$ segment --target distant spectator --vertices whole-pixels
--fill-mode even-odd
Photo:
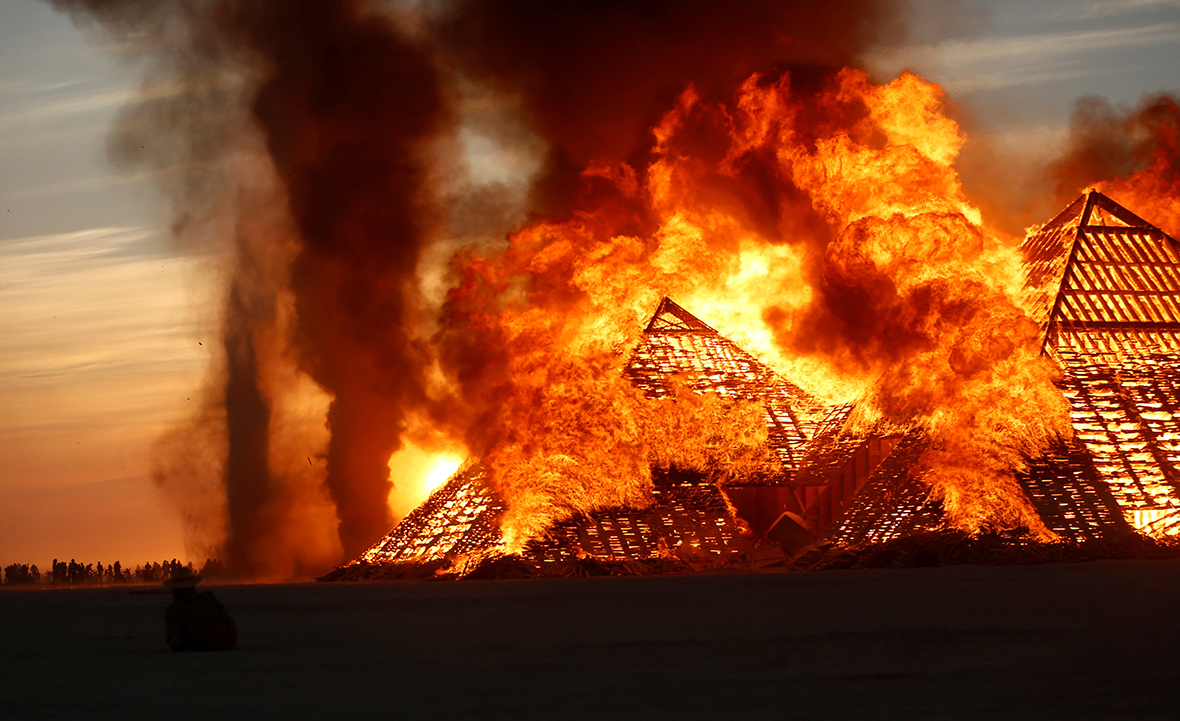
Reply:
[[[219,578],[225,576],[225,570],[223,564],[217,559],[207,559],[200,572],[202,577],[208,579]]]
[[[213,594],[207,591],[197,591],[196,586],[202,578],[189,567],[180,567],[173,570],[164,585],[173,591],[173,602],[165,609],[166,642],[173,651],[226,651],[235,649],[238,634],[236,624]]]

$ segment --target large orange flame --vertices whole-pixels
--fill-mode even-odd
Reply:
[[[908,73],[885,85],[873,85],[861,71],[845,70],[830,77],[820,91],[794,91],[790,76],[751,76],[728,103],[705,103],[690,86],[654,129],[650,160],[642,171],[626,164],[594,164],[583,173],[584,203],[569,221],[543,221],[511,235],[501,256],[466,260],[463,283],[451,298],[452,315],[478,331],[497,365],[498,392],[489,412],[494,421],[468,434],[472,450],[489,458],[492,479],[508,501],[507,534],[516,546],[556,517],[607,505],[644,503],[650,488],[649,465],[663,448],[693,448],[694,439],[724,426],[739,455],[757,457],[757,418],[737,408],[723,413],[682,398],[657,409],[618,379],[618,360],[661,295],[676,297],[801,385],[829,400],[861,399],[860,422],[881,420],[924,427],[933,442],[921,461],[925,478],[959,529],[1022,528],[1050,537],[1014,479],[1024,459],[1069,429],[1066,403],[1052,384],[1054,369],[1040,354],[1038,330],[1014,299],[1020,281],[1018,252],[988,227],[963,192],[953,165],[964,139],[956,124],[942,113],[940,88]],[[692,460],[664,459],[707,466],[717,460],[698,452]]]

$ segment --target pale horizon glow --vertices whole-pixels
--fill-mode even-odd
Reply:
[[[0,356],[0,497],[0,550],[25,547],[20,561],[47,564],[53,557],[92,562],[185,556],[178,523],[160,506],[161,498],[147,476],[152,445],[162,431],[196,406],[195,396],[217,340],[211,334],[201,341],[194,300],[216,297],[207,258],[140,252],[160,231],[145,227],[110,227],[8,240],[0,244],[0,307],[17,310],[0,315],[4,351]]]

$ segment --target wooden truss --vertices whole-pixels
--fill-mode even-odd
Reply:
[[[715,393],[730,399],[762,403],[771,446],[778,454],[786,470],[791,473],[799,468],[803,450],[823,416],[824,408],[817,400],[795,385],[783,379],[748,353],[665,296],[645,328],[643,340],[635,350],[624,372],[625,376],[651,398],[667,397],[672,391],[669,381],[673,376],[681,377],[688,387],[698,393]]]
[[[1059,386],[1070,403],[1074,437],[1059,440],[1043,457],[1033,459],[1017,478],[1047,527],[1068,540],[1118,538],[1134,532],[1159,539],[1180,535],[1180,354],[1180,245],[1160,230],[1094,190],[1069,205],[1063,212],[1027,237],[1023,245],[1026,311],[1041,325],[1044,353],[1055,359],[1063,372]],[[841,544],[875,543],[938,528],[943,522],[941,506],[928,498],[928,489],[912,472],[922,440],[912,431],[885,460],[828,531],[829,538]]]
[[[1180,536],[1180,289],[1180,243],[1097,191],[1090,191],[1025,241],[1027,277],[1026,300],[1043,327],[1045,352],[1058,360],[1063,372],[1061,387],[1070,403],[1075,433],[1072,446],[1088,455],[1089,464],[1075,465],[1074,477],[1104,486],[1102,495],[1112,497],[1126,523],[1139,532],[1156,538]],[[1065,455],[1057,455],[1061,467],[1069,466]]]

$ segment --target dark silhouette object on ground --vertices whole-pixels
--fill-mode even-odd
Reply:
[[[33,584],[41,582],[41,573],[35,564],[30,567],[28,564],[12,564],[4,568],[5,582],[9,584]]]
[[[173,591],[173,602],[165,609],[166,642],[173,651],[226,651],[235,649],[238,634],[236,624],[226,611],[224,607],[211,592],[195,589],[201,578],[188,567],[173,568],[169,578],[163,584]]]

